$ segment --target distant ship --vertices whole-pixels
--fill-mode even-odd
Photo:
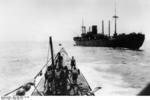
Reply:
[[[115,15],[113,17],[115,21],[115,29],[113,35],[114,36],[110,36],[110,21],[109,22],[108,32],[109,34],[104,34],[104,21],[102,21],[102,33],[98,33],[97,29],[97,25],[93,25],[92,27],[92,31],[89,27],[89,31],[87,32],[86,33],[86,28],[82,23],[82,32],[81,36],[74,37],[73,40],[75,41],[75,45],[79,46],[83,46],[98,47],[116,47],[132,49],[136,50],[140,48],[142,45],[145,39],[145,35],[141,33],[137,33],[133,32],[129,34],[121,33],[123,34],[117,34],[117,18],[119,18],[116,14],[116,9],[115,11]]]

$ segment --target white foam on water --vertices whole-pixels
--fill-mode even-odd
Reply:
[[[103,95],[103,96],[107,95],[105,96],[116,95],[114,96],[121,95],[134,95],[136,94],[136,90],[132,88],[131,88],[127,85],[129,84],[124,81],[123,80],[121,76],[117,74],[113,74],[106,71],[106,70],[110,68],[110,66],[105,64],[101,64],[101,65],[94,63],[79,63],[78,65],[81,71],[89,83],[92,89],[93,89],[98,86],[102,87],[103,88],[94,94],[99,95]],[[94,68],[95,68],[99,67],[97,68],[100,69],[101,70],[95,70]]]

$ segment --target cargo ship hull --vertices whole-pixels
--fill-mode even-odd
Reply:
[[[83,46],[98,47],[118,47],[132,49],[139,49],[142,45],[145,39],[145,36],[142,34],[130,34],[128,35],[122,35],[115,37],[117,38],[102,39],[94,40],[90,40],[74,39],[74,40],[77,46]]]

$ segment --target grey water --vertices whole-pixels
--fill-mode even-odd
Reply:
[[[76,60],[78,68],[79,68],[86,78],[90,85],[92,89],[95,87],[100,86],[103,88],[97,92],[96,95],[107,95],[105,96],[114,95],[135,95],[150,82],[150,49],[148,46],[149,43],[145,43],[141,49],[142,50],[136,51],[125,49],[120,49],[118,48],[116,49],[104,47],[83,47],[73,46],[73,42],[61,42],[63,46],[66,50],[70,56],[74,56]],[[48,53],[48,42],[31,42],[27,41],[29,42],[0,42],[0,95],[3,95],[8,92],[14,89],[27,82],[32,81],[34,77],[40,70],[46,62],[47,57]],[[54,50],[59,49],[57,41],[55,44],[54,42]]]

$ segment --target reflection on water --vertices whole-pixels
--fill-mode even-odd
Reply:
[[[140,50],[142,51],[137,51],[122,49],[118,49],[98,47],[81,47],[73,46],[73,44],[69,42],[64,42],[63,45],[70,55],[71,56],[75,56],[77,63],[78,66],[85,76],[93,89],[94,87],[98,86],[102,86],[102,89],[95,94],[100,95],[136,95],[150,80],[149,81],[150,73],[150,69],[149,65],[150,61],[150,52],[146,49]],[[42,42],[8,42],[6,43],[1,43],[0,46],[0,78],[1,76],[0,81],[1,82],[0,87],[0,95],[4,94],[5,92],[9,91],[26,82],[32,80],[35,75],[40,69],[45,64],[47,55],[48,43]],[[58,43],[54,43],[54,50],[58,49]]]

